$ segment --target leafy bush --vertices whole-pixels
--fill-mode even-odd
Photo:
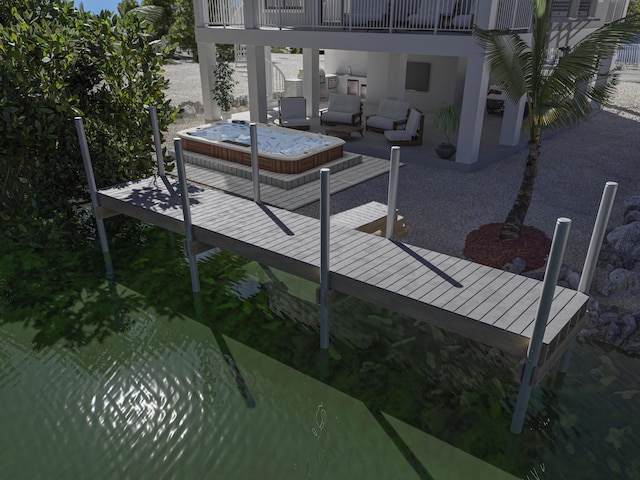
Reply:
[[[78,239],[80,207],[88,202],[87,186],[73,116],[83,116],[98,188],[150,175],[156,165],[152,153],[151,128],[145,105],[157,105],[160,129],[164,131],[175,115],[163,93],[168,83],[162,76],[163,55],[154,50],[136,16],[110,17],[106,11],[97,16],[77,10],[66,0],[17,0],[0,4],[0,104],[2,108],[0,123],[0,237],[25,238],[42,244],[54,234],[71,241]]]

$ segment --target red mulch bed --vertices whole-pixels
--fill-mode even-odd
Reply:
[[[531,226],[523,226],[519,238],[515,240],[500,240],[501,223],[486,224],[468,234],[462,254],[475,262],[496,268],[502,268],[519,256],[526,261],[525,271],[535,270],[544,266],[551,246],[551,240],[543,231]]]

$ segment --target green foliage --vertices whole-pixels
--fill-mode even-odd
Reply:
[[[627,11],[627,16],[636,15],[640,14],[640,0],[630,0]]]
[[[157,105],[160,129],[165,130],[175,114],[163,92],[168,82],[161,76],[163,59],[149,42],[138,19],[133,16],[119,17],[103,12],[97,16],[78,11],[66,0],[18,0],[19,6],[0,5],[0,104],[2,108],[0,148],[0,235],[27,239],[41,244],[53,235],[75,240],[79,231],[79,207],[88,201],[87,185],[73,117],[83,116],[98,188],[150,175],[154,167],[150,123],[144,105]]]
[[[198,59],[197,44],[195,36],[195,25],[193,5],[193,1],[189,0],[176,0],[175,4],[174,19],[169,31],[168,35],[170,43],[178,45],[181,49],[192,52],[193,59],[196,63]]]
[[[175,8],[174,5],[174,0],[142,0],[142,6],[154,6],[159,7],[160,15],[156,18],[153,19],[154,31],[158,38],[168,34],[174,19]]]
[[[592,111],[592,102],[605,105],[614,94],[618,79],[617,71],[601,72],[601,66],[611,58],[619,44],[632,41],[640,31],[640,16],[626,17],[595,30],[570,48],[549,71],[546,61],[552,24],[547,0],[532,0],[532,27],[530,40],[512,31],[474,29],[474,35],[479,44],[485,51],[487,64],[500,83],[506,96],[515,104],[525,95],[529,114],[525,126],[529,131],[529,152],[522,182],[513,205],[503,225],[501,238],[505,240],[518,238],[532,199],[540,155],[542,132],[572,126],[589,117]]]
[[[117,10],[120,16],[125,17],[126,13],[135,8],[139,6],[137,0],[121,0],[117,6]]]
[[[640,18],[629,17],[607,24],[587,36],[571,48],[549,72],[545,60],[546,60],[551,21],[545,0],[534,0],[532,34],[530,44],[518,34],[509,31],[473,29],[479,44],[487,51],[487,62],[492,71],[498,78],[508,98],[515,103],[526,94],[529,111],[530,140],[538,143],[542,131],[557,129],[573,125],[591,115],[591,100],[604,105],[614,93],[617,82],[617,71],[599,72],[601,64],[612,56],[619,44],[632,40],[640,31]]]
[[[445,105],[437,110],[434,117],[433,128],[444,135],[446,140],[446,143],[451,144],[450,137],[456,133],[459,127],[460,119],[460,112],[454,105]]]
[[[212,96],[217,105],[224,111],[230,111],[234,100],[233,90],[236,83],[233,79],[233,69],[230,63],[234,58],[234,50],[233,45],[223,44],[216,46],[217,50],[216,55],[216,65],[214,69],[214,74],[215,82],[212,91]]]

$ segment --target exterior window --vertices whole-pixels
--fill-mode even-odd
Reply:
[[[552,0],[552,17],[567,17],[571,18],[582,17],[588,17],[595,8],[595,2],[598,0]]]
[[[589,15],[590,8],[591,4],[591,0],[580,0],[578,10],[578,16],[580,17],[584,17]]]
[[[552,5],[552,16],[560,16],[564,17],[568,16],[569,9],[570,5],[570,0],[553,0]]]
[[[265,5],[266,9],[287,10],[303,10],[303,0],[265,0]]]

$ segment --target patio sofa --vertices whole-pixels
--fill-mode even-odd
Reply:
[[[354,125],[360,125],[362,121],[362,108],[361,97],[358,95],[351,95],[335,93],[331,93],[329,96],[328,106],[326,111],[321,112],[321,125],[325,124],[332,125],[341,124]]]
[[[396,130],[401,125],[406,123],[409,112],[409,102],[405,102],[386,98],[380,101],[376,115],[366,117],[366,129],[381,132],[388,130]]]

